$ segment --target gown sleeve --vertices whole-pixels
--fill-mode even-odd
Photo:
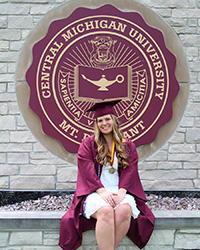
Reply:
[[[95,142],[89,137],[88,136],[81,144],[79,148],[78,155],[78,168],[77,187],[76,192],[78,197],[82,196],[87,195],[95,191],[99,188],[103,187],[103,186],[99,178],[97,173],[98,169],[96,169],[95,165],[96,161],[94,152],[94,148],[91,144]]]
[[[131,141],[128,141],[126,145],[126,151],[128,155],[128,166],[124,169],[121,170],[121,172],[119,180],[119,188],[123,188],[133,195],[137,196],[137,197],[146,201],[146,196],[143,189],[140,179],[138,171],[138,156],[135,144]]]

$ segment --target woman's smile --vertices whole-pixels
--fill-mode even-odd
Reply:
[[[113,120],[110,115],[103,115],[105,116],[98,117],[97,120],[97,124],[99,128],[100,131],[104,134],[108,134],[112,132],[113,128]]]

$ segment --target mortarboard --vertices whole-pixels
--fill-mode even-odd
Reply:
[[[113,114],[116,115],[116,114],[113,107],[115,105],[122,100],[114,100],[116,101],[112,101],[100,102],[96,103],[85,112],[95,111],[93,112],[95,112],[94,116],[95,118],[109,114]]]

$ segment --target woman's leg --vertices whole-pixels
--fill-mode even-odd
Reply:
[[[114,211],[112,207],[110,206],[105,206],[101,208],[91,216],[97,220],[96,225],[96,230],[95,228],[96,234],[96,239],[100,250],[114,250],[115,238],[115,231],[114,224],[115,226],[114,219]]]
[[[131,206],[127,203],[125,204],[119,205],[116,209],[114,213],[115,219],[115,249],[118,245],[126,235],[128,231],[129,230],[132,213],[132,211]]]

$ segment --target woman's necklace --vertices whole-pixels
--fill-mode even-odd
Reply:
[[[114,162],[115,147],[115,145],[114,140],[112,146],[111,159],[111,168],[109,169],[109,173],[112,174],[114,174],[116,170],[115,169],[113,166]]]

